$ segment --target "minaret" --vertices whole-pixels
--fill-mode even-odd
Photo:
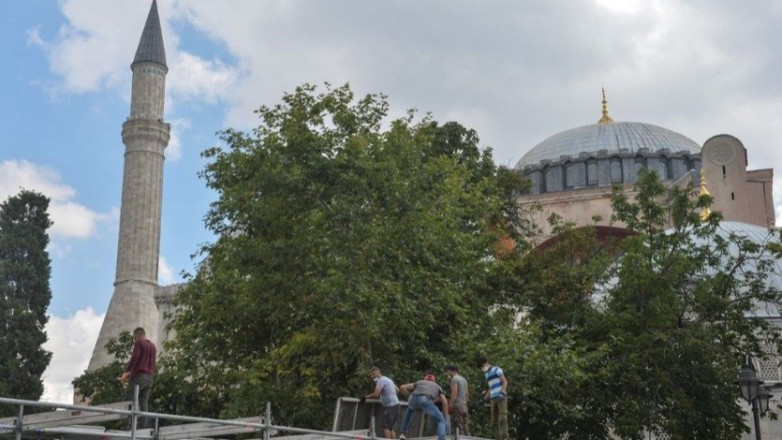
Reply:
[[[120,218],[117,263],[113,294],[87,370],[93,371],[112,362],[105,349],[105,344],[124,330],[131,332],[137,327],[144,327],[148,338],[157,343],[158,312],[154,299],[157,283],[160,237],[164,152],[170,137],[170,125],[163,122],[164,112],[165,78],[168,71],[157,5],[153,0],[131,69],[132,73],[132,85],[130,115],[122,126],[122,139],[125,146],[123,183]]]

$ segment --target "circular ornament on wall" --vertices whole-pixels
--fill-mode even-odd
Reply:
[[[723,166],[732,163],[736,158],[738,153],[736,145],[728,140],[724,139],[713,139],[708,143],[708,147],[705,152],[710,161],[717,165]]]

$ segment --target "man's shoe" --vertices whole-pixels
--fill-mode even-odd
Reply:
[[[400,435],[399,440],[407,440],[407,439],[404,433]]]

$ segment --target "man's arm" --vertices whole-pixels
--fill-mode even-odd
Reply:
[[[441,404],[442,404],[443,412],[447,414],[449,413],[449,408],[447,399],[444,393],[440,393],[442,394],[439,394],[438,398]]]
[[[450,406],[453,407],[455,401],[458,394],[458,386],[456,382],[452,380],[451,385],[450,402]]]
[[[131,357],[126,366],[123,374],[121,378],[123,382],[129,379],[130,375],[133,371],[138,365],[140,361],[141,353],[141,346],[140,341],[135,341]]]
[[[400,386],[399,389],[403,394],[410,394],[413,390],[415,386],[415,383],[408,383]]]
[[[367,399],[376,399],[380,397],[382,390],[382,386],[378,385],[379,386],[376,386],[373,392],[364,396],[366,400]]]
[[[500,378],[502,385],[502,392],[507,394],[508,381],[505,375],[503,374]]]

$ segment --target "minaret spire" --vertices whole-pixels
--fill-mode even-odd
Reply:
[[[608,116],[607,103],[606,97],[605,90],[606,89],[602,88],[602,116],[600,120],[597,122],[600,124],[606,124],[614,122],[613,119]]]
[[[116,272],[113,293],[87,371],[93,371],[112,362],[104,345],[123,331],[133,332],[136,327],[144,327],[148,339],[157,342],[159,315],[155,300],[157,289],[161,220],[164,153],[170,138],[170,125],[164,122],[165,80],[168,71],[156,1],[153,0],[131,68],[133,74],[129,116],[122,126],[122,140],[125,146],[123,179]]]
[[[153,0],[139,43],[132,65],[139,62],[155,62],[167,68],[165,50],[163,42],[162,33],[156,0]]]

